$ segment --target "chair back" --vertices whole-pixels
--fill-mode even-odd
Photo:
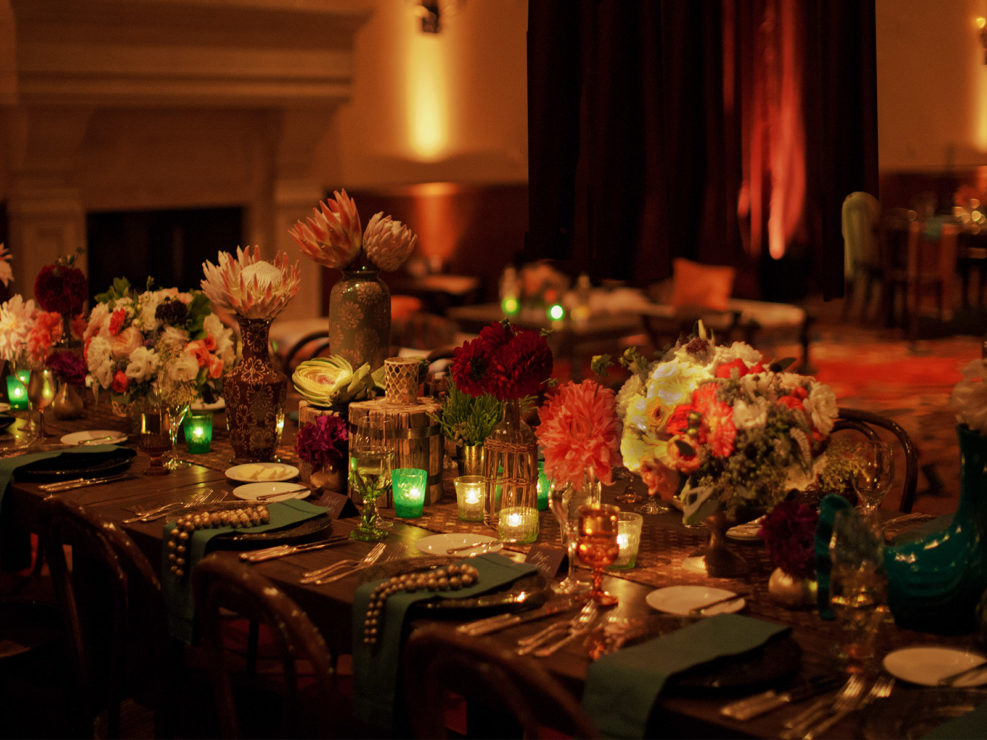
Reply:
[[[888,417],[872,412],[856,409],[840,407],[833,432],[849,429],[857,431],[874,441],[882,438],[877,429],[882,429],[891,434],[898,441],[896,454],[904,459],[905,476],[902,489],[902,494],[899,504],[899,512],[910,513],[915,502],[918,473],[918,459],[917,450],[910,436],[903,427]]]
[[[199,561],[192,575],[197,615],[201,626],[203,643],[209,655],[221,732],[224,737],[240,737],[240,720],[233,678],[239,665],[224,643],[224,624],[228,623],[230,612],[267,628],[272,640],[272,652],[279,665],[277,689],[282,694],[279,736],[331,736],[341,717],[341,703],[335,682],[333,661],[322,635],[296,603],[269,580],[246,565],[231,559],[212,556]],[[300,673],[306,662],[310,669]]]
[[[878,228],[880,217],[880,204],[873,195],[859,190],[849,194],[845,199],[842,206],[842,230],[845,248],[845,274],[852,277],[861,266],[878,266],[880,261],[878,242]]]
[[[404,688],[408,714],[414,736],[422,738],[445,738],[450,736],[444,718],[446,693],[461,695],[469,704],[473,702],[512,717],[523,731],[523,737],[543,737],[547,728],[578,738],[599,737],[597,731],[572,694],[535,662],[483,641],[460,635],[448,626],[433,625],[414,631],[407,642],[404,655]],[[482,728],[467,728],[467,735],[471,732]]]
[[[160,581],[148,560],[128,535],[115,525],[70,500],[48,497],[41,507],[41,534],[62,619],[72,681],[72,721],[81,733],[92,734],[94,721],[106,711],[107,733],[113,737],[119,736],[120,705],[124,699],[139,695],[142,700],[159,696],[166,644],[165,613]],[[66,557],[66,546],[71,549],[71,562]]]

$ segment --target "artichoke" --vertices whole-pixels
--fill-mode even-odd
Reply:
[[[304,361],[297,366],[292,375],[293,384],[298,393],[313,405],[325,407],[371,397],[375,386],[369,363],[362,364],[355,372],[350,362],[338,355],[327,357],[318,357]]]

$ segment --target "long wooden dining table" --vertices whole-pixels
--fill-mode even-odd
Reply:
[[[836,649],[842,640],[838,624],[821,619],[813,608],[788,608],[773,599],[766,588],[772,567],[760,542],[734,543],[750,567],[745,575],[731,579],[714,579],[686,567],[687,560],[707,539],[704,529],[684,527],[677,512],[655,516],[646,515],[640,552],[634,569],[608,572],[603,585],[620,600],[607,614],[608,624],[633,625],[642,636],[664,635],[692,622],[696,618],[661,614],[647,605],[646,596],[660,587],[691,584],[724,588],[744,595],[746,615],[789,625],[800,655],[795,670],[766,680],[762,674],[747,685],[733,681],[675,688],[674,681],[660,696],[651,721],[665,735],[682,737],[723,736],[778,737],[784,721],[806,708],[804,704],[786,706],[743,723],[721,715],[720,708],[728,702],[767,688],[782,690],[813,677],[843,671]],[[212,451],[193,456],[181,444],[174,454],[184,463],[165,476],[145,476],[148,459],[140,453],[133,463],[131,479],[49,494],[68,498],[125,527],[154,564],[162,561],[163,533],[161,521],[123,524],[137,506],[177,500],[208,486],[231,494],[237,483],[226,478],[225,471],[232,463],[232,453],[225,434],[223,413],[217,413]],[[355,591],[366,572],[320,586],[300,583],[302,573],[344,558],[359,558],[371,548],[369,543],[354,541],[339,546],[251,565],[294,599],[320,629],[332,651],[349,654],[352,645],[351,622]],[[493,534],[483,524],[458,521],[450,474],[443,499],[426,507],[423,517],[411,520],[396,519],[393,510],[382,511],[391,524],[384,561],[426,557],[415,545],[420,539],[437,533],[458,532]],[[39,505],[46,495],[37,483],[13,482],[3,500],[4,526],[36,531]],[[550,658],[536,659],[579,698],[590,663],[587,644],[575,640]],[[880,631],[873,670],[880,671],[879,658],[894,648],[913,645],[945,645],[976,649],[973,636],[947,637],[899,630],[888,617]],[[104,429],[130,431],[130,420],[115,416],[106,403],[88,407],[83,418],[69,421],[50,420],[48,446],[57,447],[59,435],[79,430]],[[559,547],[559,529],[551,513],[541,512],[541,533],[535,545],[507,545],[502,553],[522,561],[536,544]],[[518,626],[481,638],[512,648],[518,638],[541,629],[544,620]],[[826,733],[833,737],[859,736],[861,716],[851,715]],[[424,614],[414,625],[437,624],[451,631],[468,616],[454,611],[454,618]],[[283,462],[295,462],[294,431],[290,422],[278,456]],[[336,519],[332,525],[333,534],[345,534],[356,526],[356,517]],[[604,495],[611,497],[638,483],[624,476]],[[920,690],[899,680],[896,693]],[[213,557],[238,558],[238,551],[219,551]],[[136,437],[131,436],[127,444],[136,445]]]

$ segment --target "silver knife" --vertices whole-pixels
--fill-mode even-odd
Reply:
[[[800,702],[835,688],[841,684],[843,680],[842,676],[833,675],[816,677],[805,684],[783,693],[778,693],[771,690],[728,704],[721,708],[720,714],[740,721],[745,721],[787,704]]]
[[[338,536],[319,542],[300,545],[281,545],[240,554],[240,560],[247,562],[263,562],[294,554],[322,549],[346,543],[352,541],[348,536]]]
[[[84,487],[134,478],[137,477],[133,474],[127,473],[94,478],[84,478],[68,481],[63,481],[52,483],[39,485],[39,489],[48,492],[59,492]]]
[[[456,631],[469,636],[481,636],[505,629],[520,624],[541,619],[570,610],[578,603],[576,599],[568,598],[548,603],[538,609],[521,614],[503,614],[459,625]]]

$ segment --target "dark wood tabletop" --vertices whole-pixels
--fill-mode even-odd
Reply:
[[[617,619],[625,618],[645,627],[648,637],[672,632],[692,619],[660,614],[649,607],[644,599],[655,588],[678,584],[708,585],[746,594],[744,614],[792,626],[792,635],[802,654],[797,671],[772,682],[771,687],[782,689],[820,673],[842,671],[835,649],[841,637],[837,624],[820,619],[814,609],[790,609],[776,602],[766,591],[771,568],[761,543],[735,543],[750,567],[748,573],[737,579],[716,579],[685,569],[685,558],[705,543],[705,530],[684,527],[678,513],[646,517],[637,568],[608,574],[603,584],[620,602],[608,615]],[[54,495],[69,498],[118,523],[132,514],[133,506],[179,499],[194,490],[210,487],[231,492],[237,484],[223,474],[232,461],[221,412],[216,418],[213,449],[206,455],[190,455],[181,448],[176,454],[186,463],[165,476],[144,476],[148,460],[140,453],[132,466],[133,479],[71,490]],[[355,588],[367,574],[357,574],[320,587],[299,583],[302,572],[346,558],[361,557],[371,546],[354,540],[340,546],[252,565],[296,600],[322,630],[331,649],[349,653],[351,642],[351,615]],[[747,722],[737,722],[718,714],[723,704],[769,686],[752,685],[725,692],[714,687],[671,689],[663,693],[652,721],[660,722],[663,731],[674,736],[777,736],[785,719],[801,711],[805,705],[788,706]],[[426,557],[414,546],[418,539],[439,532],[492,533],[482,525],[459,522],[450,484],[442,500],[426,508],[422,519],[394,520],[393,511],[383,510],[391,525],[386,559]],[[579,697],[590,661],[587,645],[575,641],[542,663]],[[38,505],[46,494],[34,483],[13,483],[3,500],[3,518],[21,528],[34,528]],[[896,627],[889,617],[879,634],[877,660],[896,647],[914,644],[944,644],[974,647],[972,637],[949,638],[904,631]],[[59,434],[86,429],[129,429],[129,420],[114,416],[107,405],[89,408],[82,419],[63,422],[52,419],[49,427],[57,444]],[[161,562],[163,531],[161,521],[123,525],[154,563]],[[538,631],[545,622],[531,622],[484,638],[509,648],[519,637]],[[539,544],[558,544],[558,527],[549,511],[541,513]],[[832,737],[853,736],[859,732],[859,717],[850,717],[829,731]],[[294,463],[293,430],[290,425],[279,453],[283,462]],[[345,534],[356,525],[356,517],[333,521],[333,534]],[[503,554],[522,560],[531,546],[507,545]],[[458,619],[440,619],[444,629],[455,629]],[[624,490],[629,481],[623,480],[605,495]],[[237,558],[237,552],[219,552],[215,557]],[[901,684],[895,691],[915,690]],[[434,617],[419,622],[435,623]]]

